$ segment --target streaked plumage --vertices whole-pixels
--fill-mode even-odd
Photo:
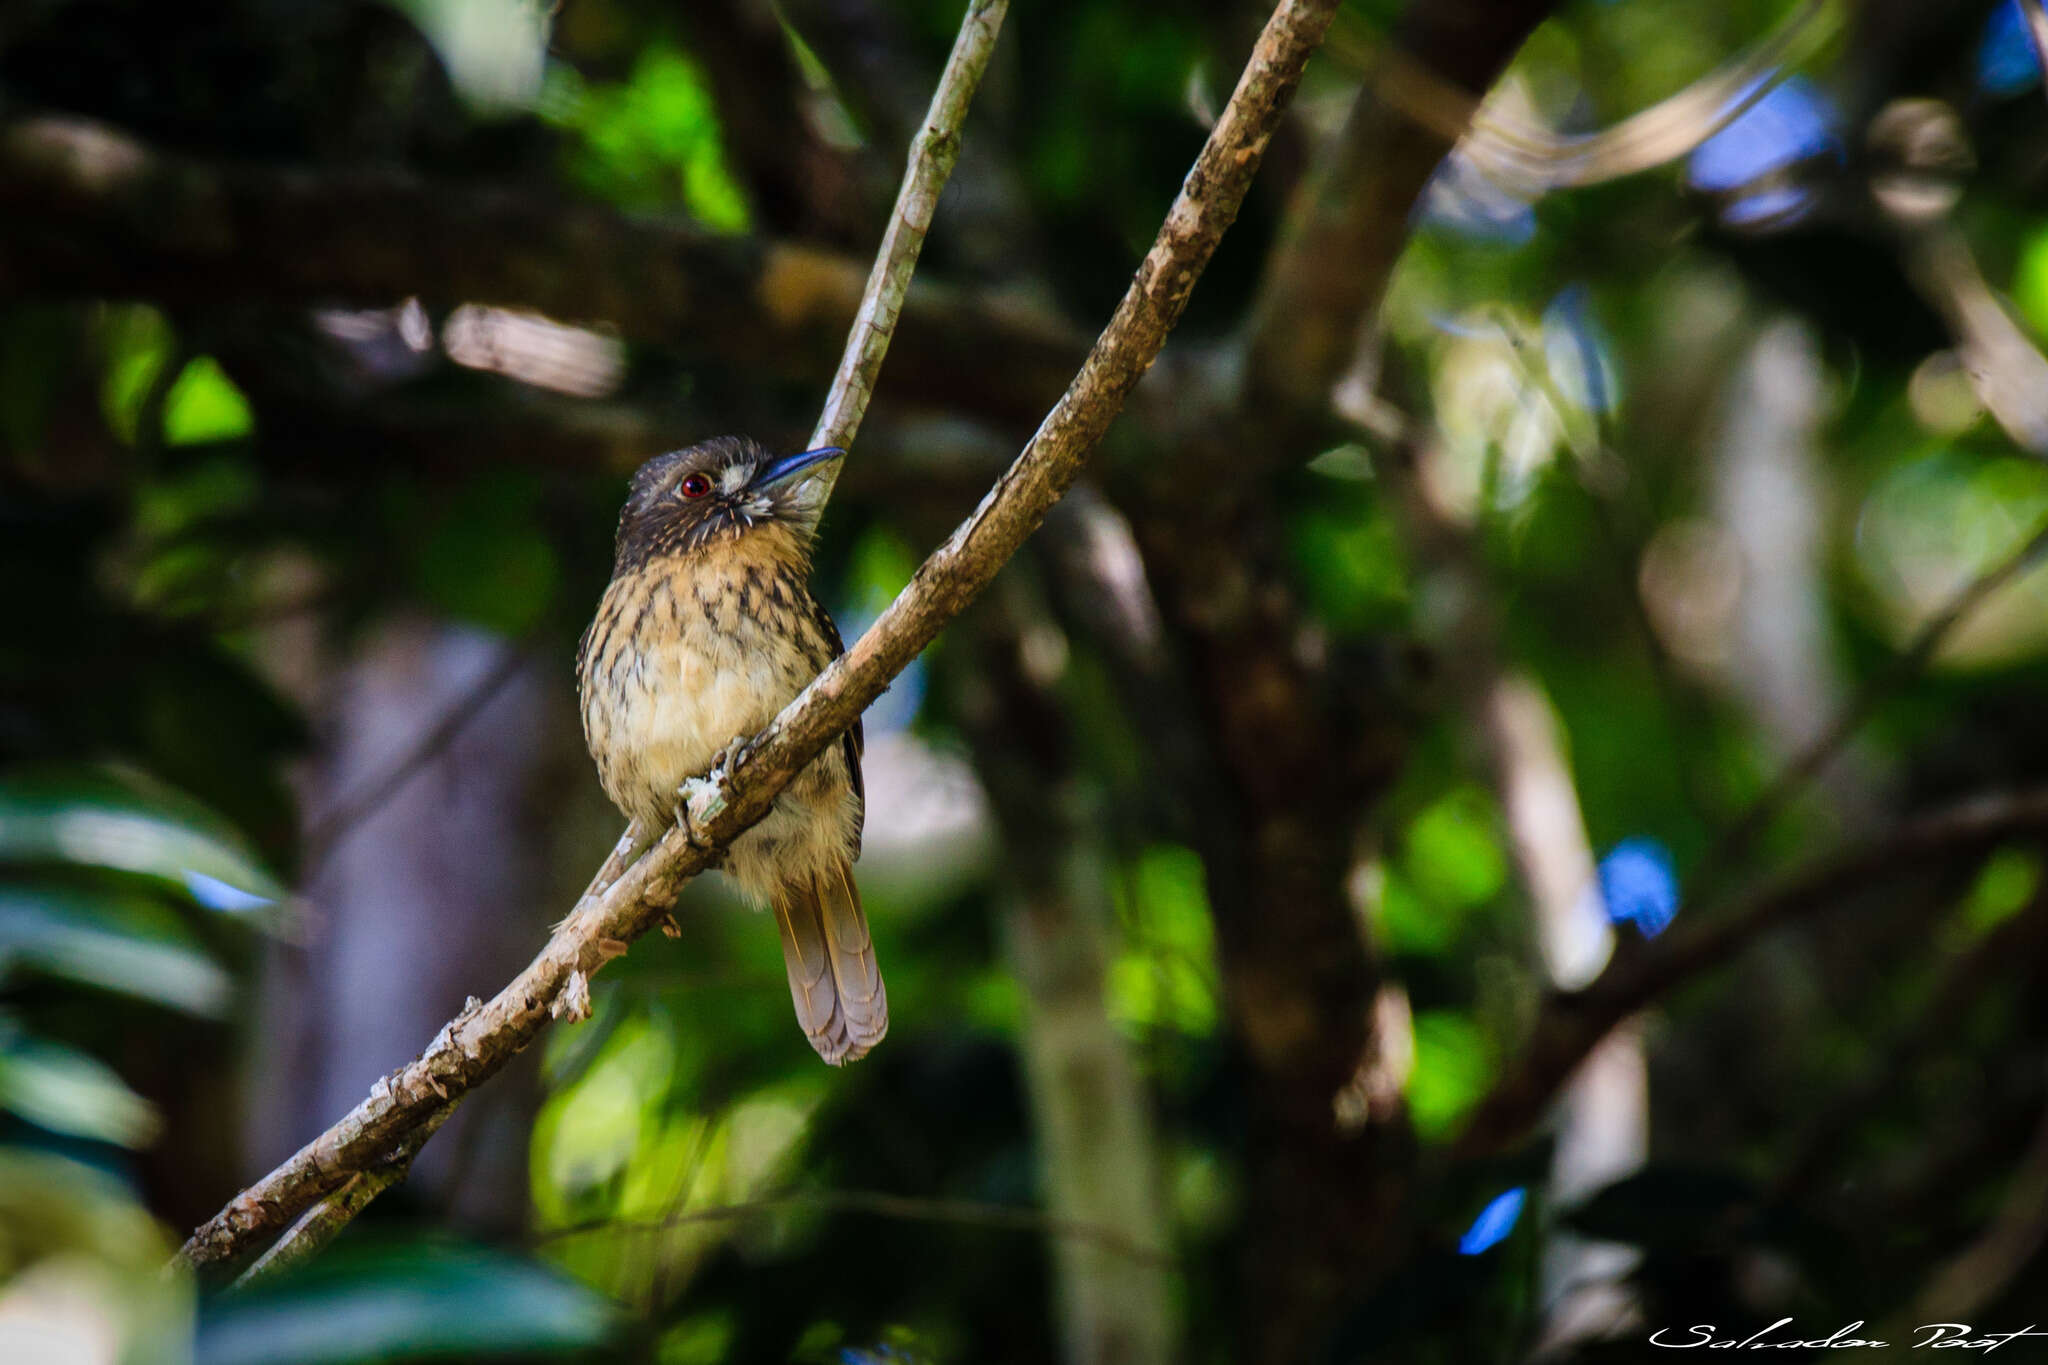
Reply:
[[[778,479],[774,457],[749,440],[723,438],[652,459],[638,471],[620,521],[614,574],[579,651],[578,672],[585,735],[606,792],[623,813],[656,831],[673,821],[681,783],[708,770],[721,749],[760,730],[843,648],[835,627],[808,590],[809,554],[824,491],[807,466]],[[768,816],[731,845],[724,868],[746,895],[774,910],[799,1020],[821,1057],[836,1065],[864,1055],[887,1031],[887,1002],[851,866],[859,852],[863,807],[858,726],[791,781]]]

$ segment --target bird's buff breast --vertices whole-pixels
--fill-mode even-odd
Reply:
[[[681,783],[707,770],[720,749],[765,727],[829,659],[830,647],[814,636],[801,586],[738,554],[721,566],[696,564],[686,573],[664,560],[615,579],[605,595],[581,670],[584,731],[607,794],[622,811],[659,829],[672,820]],[[851,800],[848,782],[833,748],[786,789],[776,811],[734,846],[730,870],[750,894],[762,895],[768,869],[749,876],[758,862],[796,857],[806,863],[825,856],[842,822],[833,809],[825,820],[804,819],[789,805],[835,807]]]

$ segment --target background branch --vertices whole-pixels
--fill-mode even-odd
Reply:
[[[1745,897],[1723,913],[1703,918],[1681,911],[1676,927],[1634,952],[1622,953],[1586,989],[1549,996],[1522,1050],[1481,1100],[1455,1146],[1460,1157],[1471,1158],[1502,1150],[1539,1120],[1569,1073],[1616,1024],[1729,959],[1765,933],[1817,913],[1904,870],[1930,867],[1984,852],[2011,837],[2048,831],[2048,788],[1973,799],[1900,824],[1880,838],[1835,855]]]
[[[682,1210],[654,1220],[593,1222],[549,1230],[537,1239],[543,1243],[613,1232],[657,1232],[691,1224],[726,1221],[791,1210],[849,1212],[904,1221],[1022,1231],[1089,1243],[1134,1264],[1166,1271],[1178,1270],[1180,1262],[1166,1250],[1135,1241],[1117,1228],[1045,1214],[1039,1210],[968,1200],[923,1198],[857,1190],[819,1190],[705,1208]]]
[[[216,307],[229,303],[389,306],[410,295],[436,310],[473,302],[529,307],[563,320],[601,320],[629,338],[659,341],[699,355],[741,356],[784,377],[815,382],[831,374],[862,295],[866,266],[835,251],[793,242],[724,237],[502,186],[446,185],[394,170],[303,171],[211,161],[157,149],[106,124],[44,116],[0,127],[0,297],[121,297]],[[972,298],[935,284],[908,289],[893,340],[892,393],[954,405],[970,398],[985,414],[1034,421],[1073,373],[1086,342],[1063,321],[1019,303]]]
[[[1885,701],[1923,670],[1952,632],[2000,589],[2009,584],[2048,554],[2048,524],[2044,524],[2007,556],[1977,575],[1925,621],[1900,653],[1861,687],[1819,735],[1790,761],[1719,838],[1702,862],[1702,873],[1695,880],[1695,895],[1709,894],[1730,865],[1746,851],[1761,832],[1807,784],[1824,770]]]
[[[525,650],[515,642],[500,648],[498,658],[474,685],[454,700],[420,736],[382,772],[356,790],[347,793],[328,810],[308,822],[304,840],[306,865],[314,868],[362,820],[380,807],[447,747],[529,660]]]
[[[1366,83],[1321,162],[1297,192],[1278,242],[1268,261],[1251,319],[1247,411],[1320,422],[1328,412],[1332,388],[1354,357],[1362,328],[1375,319],[1383,289],[1408,234],[1409,212],[1462,128],[1416,121],[1390,101],[1374,82]],[[1551,0],[1447,0],[1443,3],[1410,6],[1391,38],[1403,64],[1416,65],[1468,99],[1467,114],[1554,6]],[[1267,440],[1261,447],[1285,451],[1289,443]]]

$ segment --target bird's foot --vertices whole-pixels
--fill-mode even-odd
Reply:
[[[717,815],[725,806],[724,787],[729,778],[731,768],[745,745],[745,738],[737,737],[717,752],[706,776],[687,779],[679,786],[675,820],[688,843],[701,850],[717,852],[712,843],[697,832],[699,825]]]
[[[722,785],[729,779],[733,767],[744,753],[750,737],[736,736],[714,755],[709,772],[710,779]]]

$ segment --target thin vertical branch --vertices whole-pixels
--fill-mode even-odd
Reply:
[[[851,329],[848,343],[809,446],[850,446],[863,419],[943,190],[960,156],[962,126],[970,103],[990,59],[1007,9],[1007,0],[971,0],[921,128],[911,143],[905,176]]]

